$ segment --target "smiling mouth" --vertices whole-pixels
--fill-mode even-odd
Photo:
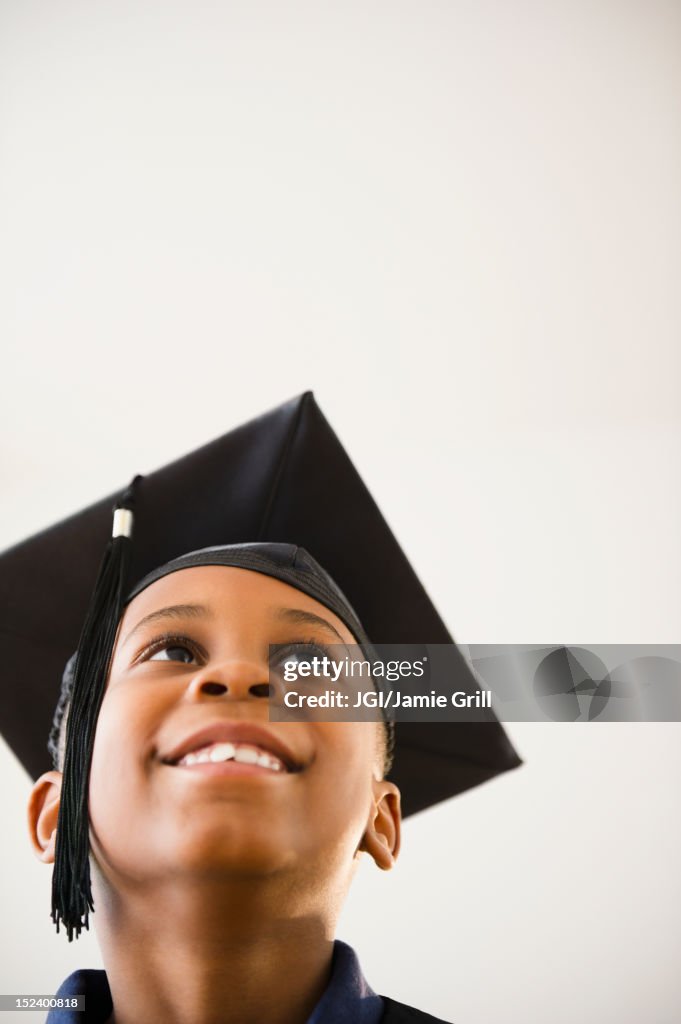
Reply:
[[[176,760],[165,761],[166,764],[177,767],[191,768],[207,765],[222,765],[231,764],[245,766],[277,774],[292,773],[301,770],[296,766],[288,764],[271,752],[255,744],[223,741],[210,743],[189,752]]]

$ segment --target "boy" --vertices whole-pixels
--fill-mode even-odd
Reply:
[[[387,778],[391,738],[385,725],[367,722],[269,722],[269,644],[282,644],[289,652],[300,644],[365,643],[366,634],[347,598],[312,557],[295,545],[264,542],[212,547],[161,563],[127,594],[110,599],[110,581],[126,574],[108,565],[106,587],[101,579],[81,640],[64,741],[63,721],[56,770],[41,775],[31,795],[30,820],[34,845],[44,862],[58,861],[55,919],[78,931],[87,924],[88,886],[78,876],[79,785],[84,786],[86,854],[91,856],[96,923],[107,972],[78,972],[66,981],[62,994],[87,991],[85,1016],[52,1011],[49,1021],[80,1020],[130,1024],[137,1021],[315,1024],[325,1021],[389,1022],[435,1019],[373,992],[363,978],[353,950],[334,939],[335,923],[361,854],[368,854],[382,870],[391,868],[400,849],[400,789]],[[497,724],[482,764],[448,780],[450,793],[519,763]],[[398,602],[409,596],[408,613],[418,619],[424,591],[398,589]],[[391,611],[384,578],[372,586],[387,609],[390,629]],[[306,394],[296,410],[295,436],[300,434],[300,410],[312,400]],[[84,898],[86,907],[73,915],[69,901]],[[101,694],[92,702],[93,679],[101,678]],[[378,512],[361,492],[364,514]],[[339,563],[346,587],[348,550]],[[405,635],[393,613],[395,640]],[[112,627],[110,650],[100,640]],[[335,525],[324,517],[324,532]],[[262,420],[257,434],[271,427]]]

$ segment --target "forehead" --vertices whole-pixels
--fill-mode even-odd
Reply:
[[[279,610],[283,608],[304,610],[320,616],[332,625],[348,644],[356,641],[337,615],[320,602],[281,580],[247,569],[217,565],[186,568],[168,574],[148,586],[127,605],[121,623],[123,629],[131,627],[143,617],[164,607],[180,604],[202,605],[213,615],[219,616],[221,612],[233,614],[234,610],[264,623],[275,620]]]

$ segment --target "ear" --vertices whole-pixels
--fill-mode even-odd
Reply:
[[[57,824],[61,792],[62,776],[60,772],[53,770],[43,774],[33,786],[28,805],[28,822],[30,839],[38,858],[45,863],[54,863]]]
[[[399,853],[401,836],[401,793],[395,784],[386,780],[373,779],[374,801],[366,829],[358,848],[370,854],[379,868],[386,871],[393,867]]]

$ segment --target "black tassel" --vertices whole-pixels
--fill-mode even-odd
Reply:
[[[52,884],[52,917],[58,933],[62,921],[70,941],[89,925],[89,912],[94,910],[90,878],[88,793],[91,762],[97,720],[106,685],[116,635],[126,591],[132,543],[132,513],[136,486],[141,477],[137,475],[114,510],[114,534],[108,542],[79,642],[74,672],[74,679],[66,727],[65,752]]]

